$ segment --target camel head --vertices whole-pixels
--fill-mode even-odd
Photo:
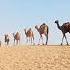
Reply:
[[[44,22],[42,25],[46,25]]]
[[[35,28],[38,29],[38,26],[36,24]]]
[[[24,29],[24,32],[26,32],[26,29]]]
[[[61,25],[60,27],[59,22],[57,19],[55,22],[57,25],[58,29],[62,30],[61,29]]]
[[[3,35],[6,37],[8,37],[8,34]]]
[[[12,33],[13,37],[15,36],[15,33]]]
[[[54,22],[58,24],[60,22],[57,20]]]
[[[39,33],[39,29],[37,25],[36,24],[35,28],[35,30],[36,28]]]

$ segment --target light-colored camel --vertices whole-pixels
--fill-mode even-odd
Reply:
[[[42,40],[42,45],[43,43],[43,38],[42,34],[44,34],[46,37],[46,44],[47,46],[48,38],[48,31],[49,33],[48,29],[49,30],[48,26],[44,23],[38,28],[37,24],[35,27],[39,33],[40,35],[39,43],[41,38]]]
[[[15,44],[15,40],[17,45],[19,41],[20,44],[20,36],[19,32],[15,33],[17,34],[13,33],[14,40],[14,44]]]
[[[61,44],[62,46],[63,42],[64,37],[65,37],[67,45],[69,45],[65,34],[68,32],[70,33],[70,22],[68,22],[64,23],[61,27],[59,24],[59,21],[57,20],[54,22],[57,24],[58,30],[59,28],[62,32],[63,36]]]
[[[9,39],[10,41],[8,34],[5,34],[5,44],[6,42],[8,46],[9,43]]]
[[[25,34],[27,39],[27,43],[30,42],[31,42],[31,45],[33,43],[34,45],[34,34],[32,30],[31,29],[30,27],[28,30],[24,29]]]

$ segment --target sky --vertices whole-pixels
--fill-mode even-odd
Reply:
[[[36,43],[37,42],[39,37],[39,33],[35,30],[37,29],[34,29],[35,25],[41,26],[40,25],[45,22],[49,27],[49,39],[48,44],[59,44],[61,43],[62,35],[61,31],[57,28],[57,25],[53,22],[58,19],[60,23],[59,24],[61,25],[66,22],[70,21],[70,0],[0,0],[0,37],[4,35],[6,33],[12,33],[17,31],[21,32],[22,36],[25,37],[24,30],[24,28],[28,28],[27,29],[31,27],[35,34],[36,41],[35,39]],[[70,36],[68,33],[67,35],[68,41],[70,42],[69,40]],[[23,40],[21,41],[24,41],[24,37]],[[64,41],[65,43],[65,40]]]

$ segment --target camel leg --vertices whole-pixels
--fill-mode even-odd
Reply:
[[[20,40],[18,40],[18,46],[20,44]]]
[[[34,38],[32,36],[31,41],[33,42],[31,42],[34,46]]]
[[[41,34],[40,38],[42,41],[42,45],[44,45],[43,40],[43,36]]]
[[[33,39],[33,46],[35,44],[34,41],[34,36]]]
[[[17,46],[18,44],[18,39],[17,41]]]
[[[41,36],[39,39],[38,45],[40,45]]]
[[[65,36],[63,33],[63,38],[62,39],[61,46],[63,44],[63,40]]]
[[[38,46],[40,43],[40,37],[39,39]]]
[[[18,44],[18,39],[17,41],[17,46]]]
[[[8,46],[8,42],[7,40],[7,44]]]
[[[0,48],[1,46],[1,40],[0,42]]]
[[[28,38],[26,38],[26,43],[28,43]]]
[[[48,38],[48,34],[46,34],[46,44],[47,46]]]
[[[7,46],[9,43],[9,38],[7,41]]]
[[[29,45],[31,40],[29,36],[29,38]]]
[[[16,40],[16,45],[18,45],[18,40]]]
[[[8,40],[8,44],[9,46],[9,42]]]
[[[26,43],[28,43],[28,39],[27,38]]]
[[[31,39],[31,45],[32,43],[32,37]]]
[[[19,39],[19,43],[20,45],[20,41]]]
[[[40,35],[39,41],[38,45],[40,45],[40,42],[42,35]]]
[[[67,39],[65,34],[65,37],[67,45],[69,45]]]
[[[14,40],[14,46],[15,44],[15,38]]]
[[[42,41],[42,45],[44,45],[43,41],[43,37],[41,37]]]

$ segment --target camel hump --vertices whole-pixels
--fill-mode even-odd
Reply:
[[[15,33],[18,34],[19,34],[19,32]]]
[[[65,25],[69,25],[70,23],[70,22],[66,22],[66,23],[63,24]]]
[[[70,24],[70,22],[66,22],[69,24]]]
[[[15,35],[15,37],[20,37],[20,35],[18,31]]]
[[[44,22],[40,27],[41,29],[45,29],[46,25]]]
[[[30,34],[32,31],[30,27],[27,32],[27,34]]]
[[[70,22],[67,22],[62,25],[65,27],[66,27],[70,26]]]
[[[44,22],[42,25],[46,25]]]
[[[70,22],[67,22],[63,24],[62,27],[64,29],[67,31],[69,31],[70,29]]]
[[[47,24],[44,23],[39,27],[43,27]]]

